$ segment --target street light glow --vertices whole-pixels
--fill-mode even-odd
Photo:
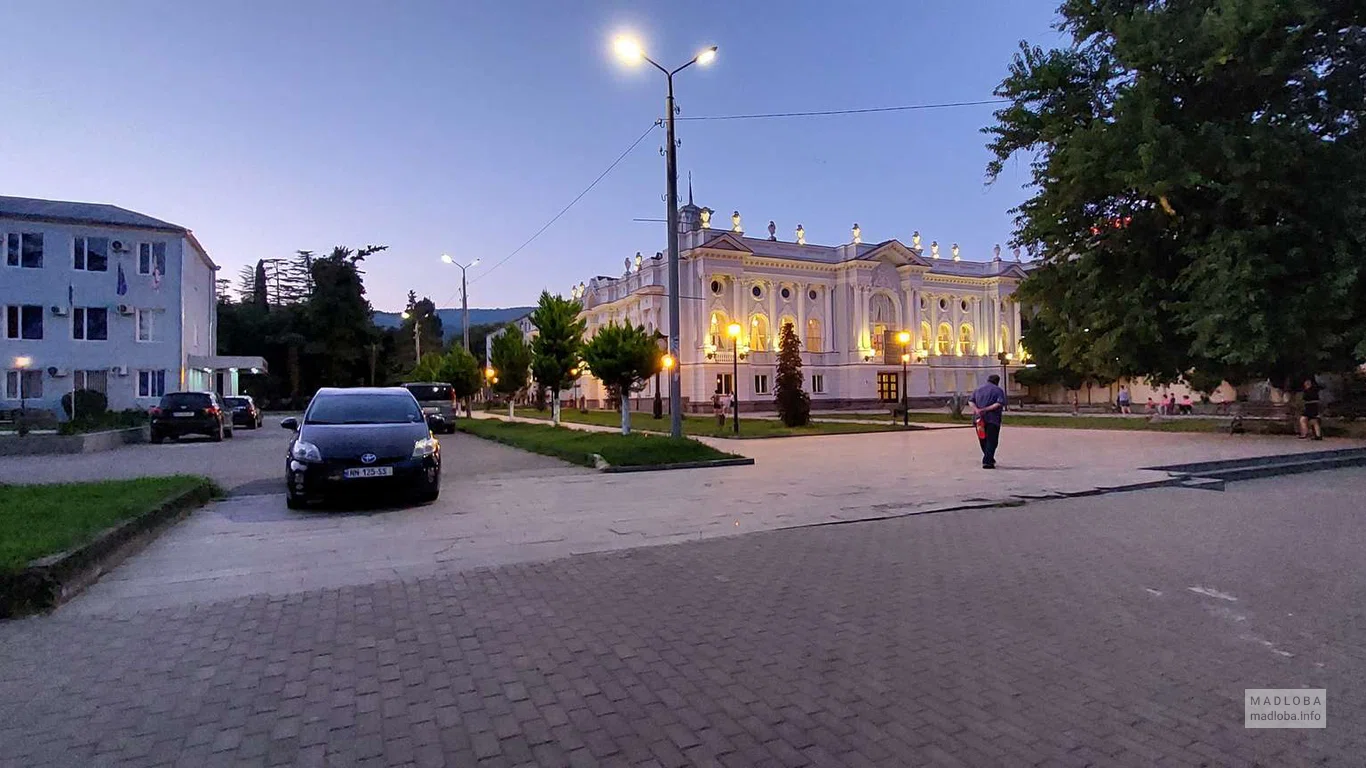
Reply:
[[[485,368],[485,377],[490,380],[494,379],[496,374],[492,367]]]
[[[28,356],[19,356],[14,359],[14,366],[18,369],[26,369],[32,365],[32,359]]]
[[[675,362],[673,356],[670,354],[665,354],[662,359],[662,364],[664,369],[667,370],[671,369],[674,365]]]
[[[911,334],[907,331],[902,331],[898,333],[897,338],[898,342],[903,345],[908,345],[911,340]]]
[[[727,326],[727,332],[730,337],[738,339],[742,331],[742,327],[739,323],[733,322]]]
[[[636,40],[629,36],[625,35],[618,35],[615,39],[613,45],[614,50],[617,56],[623,63],[632,64],[637,64],[644,59],[644,53],[642,47]]]
[[[441,259],[444,263],[448,264],[452,264],[455,262],[449,254],[442,254]]]
[[[713,46],[701,52],[696,58],[697,63],[702,66],[705,66],[711,63],[716,57],[718,48],[717,46]]]
[[[410,319],[411,317],[411,313],[406,310],[405,310],[401,312],[401,318],[404,319]]]
[[[901,361],[905,364],[910,362],[910,355],[904,352],[901,356]]]

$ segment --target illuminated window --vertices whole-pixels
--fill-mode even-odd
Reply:
[[[709,332],[710,342],[712,346],[719,349],[723,347],[723,343],[726,339],[726,330],[729,324],[727,316],[723,312],[715,311],[711,313]]]
[[[766,316],[762,314],[756,314],[751,317],[750,340],[750,348],[755,351],[767,351],[772,348],[770,336],[769,322]]]
[[[1010,332],[1008,327],[1002,324],[1000,331],[1000,350],[1007,352],[1013,351],[1010,342]]]
[[[936,342],[936,353],[939,355],[948,355],[952,354],[953,339],[951,326],[946,323],[942,323],[939,327]]]
[[[814,318],[809,318],[807,322],[805,347],[808,352],[823,352],[823,338],[821,320]]]
[[[782,331],[788,328],[791,328],[794,334],[797,334],[796,319],[789,316],[785,316],[781,318],[779,326],[780,333],[777,339],[777,343],[781,346]],[[799,334],[796,338],[800,344],[801,338]]]
[[[958,355],[963,356],[972,354],[973,350],[973,331],[971,325],[963,324],[960,329],[958,348]]]
[[[927,322],[922,322],[920,326],[920,334],[919,345],[922,350],[928,353],[932,336],[931,325]]]
[[[877,382],[879,399],[884,402],[896,402],[900,399],[899,374],[894,372],[879,372],[877,376]]]

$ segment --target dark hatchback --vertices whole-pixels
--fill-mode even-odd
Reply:
[[[439,443],[433,435],[418,403],[411,393],[402,388],[323,388],[313,397],[302,419],[286,418],[281,426],[297,431],[288,448],[286,463],[287,505],[295,510],[313,501],[371,496],[387,501],[398,495],[423,502],[435,500],[439,495],[441,460]]]
[[[232,425],[254,430],[261,427],[263,423],[263,415],[250,396],[227,396],[223,398],[226,407],[230,410]]]
[[[157,406],[150,410],[150,435],[152,443],[160,443],[167,438],[177,439],[192,434],[207,436],[216,441],[233,437],[232,420],[221,397],[214,392],[173,392],[163,396]]]

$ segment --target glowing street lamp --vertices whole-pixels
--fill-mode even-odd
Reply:
[[[462,265],[447,254],[443,254],[440,259],[445,263],[459,267],[461,272],[462,321],[463,331],[463,342],[465,350],[469,352],[469,328],[466,271],[479,263],[480,259],[476,258],[468,264]]]
[[[26,414],[26,397],[25,374],[27,370],[32,364],[32,358],[28,356],[17,356],[13,362],[14,366],[19,372],[19,385],[21,404],[21,413]]]
[[[740,418],[739,413],[738,378],[739,343],[743,328],[738,322],[731,322],[727,328],[727,333],[733,340],[733,375],[732,382],[733,422],[734,433],[738,435],[740,430],[739,422]]]
[[[664,121],[667,127],[666,152],[668,267],[669,352],[676,354],[679,347],[680,305],[679,290],[680,276],[678,241],[677,143],[675,133],[675,113],[673,76],[695,63],[704,66],[714,61],[718,48],[714,46],[704,49],[687,62],[673,70],[666,69],[648,56],[639,42],[629,35],[618,35],[613,42],[613,48],[617,57],[629,66],[647,62],[665,75],[667,82],[667,95]],[[682,437],[682,421],[681,384],[677,366],[669,371],[670,395],[671,432],[672,437]]]
[[[903,365],[902,378],[902,390],[901,405],[903,412],[903,427],[909,427],[909,410],[908,406],[909,384],[909,374],[908,367],[910,360],[909,347],[911,340],[911,332],[903,330],[898,333],[896,337],[902,348],[901,360]]]

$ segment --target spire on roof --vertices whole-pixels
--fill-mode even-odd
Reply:
[[[688,191],[689,199],[688,204],[693,206],[692,175],[690,170],[688,173]]]

